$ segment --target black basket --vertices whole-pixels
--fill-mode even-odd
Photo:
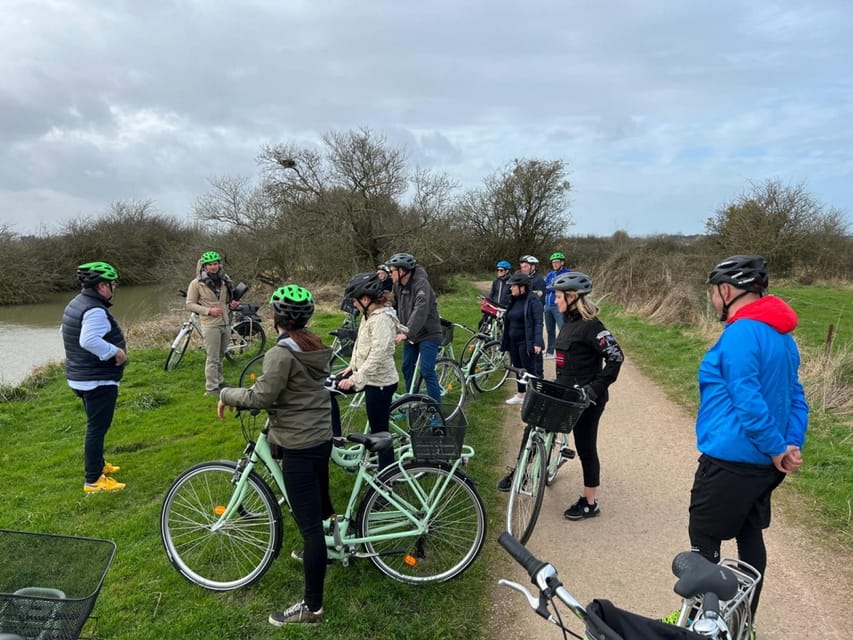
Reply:
[[[110,540],[0,530],[0,632],[17,634],[27,639],[50,640],[76,640],[93,607],[115,551],[115,544]]]
[[[567,433],[571,431],[583,412],[589,405],[589,401],[582,389],[562,385],[542,379],[532,379],[527,382],[527,387],[521,411],[522,420],[531,425],[550,432],[558,432]]]
[[[445,347],[453,342],[454,332],[454,327],[453,323],[443,318],[440,318],[441,329],[442,333],[441,346]]]
[[[444,404],[424,403],[408,409],[407,415],[411,443],[414,458],[423,461],[454,461],[460,457],[467,427],[467,421],[461,408],[456,405]]]

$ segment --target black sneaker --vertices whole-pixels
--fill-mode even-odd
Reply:
[[[507,467],[508,472],[506,476],[500,480],[497,484],[497,490],[504,492],[509,492],[512,486],[515,469],[510,467]]]
[[[268,619],[269,623],[277,627],[290,623],[315,624],[321,621],[323,616],[323,611],[321,607],[318,611],[311,611],[305,604],[303,600],[284,611],[271,613]]]
[[[569,520],[580,520],[588,518],[595,517],[600,515],[600,510],[598,501],[595,501],[591,506],[582,495],[575,504],[570,506],[564,513],[564,517]]]

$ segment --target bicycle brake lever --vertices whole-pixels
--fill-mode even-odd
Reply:
[[[519,592],[525,596],[530,607],[538,612],[539,604],[539,600],[533,597],[530,591],[524,586],[518,583],[504,579],[499,579],[498,584],[501,585],[506,586]]]

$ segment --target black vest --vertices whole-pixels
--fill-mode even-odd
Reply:
[[[104,309],[110,324],[110,331],[103,337],[105,341],[126,351],[126,340],[117,323],[107,309],[112,304],[90,289],[85,289],[65,307],[62,323],[62,334],[66,356],[66,376],[68,380],[79,381],[90,381],[101,380],[118,381],[123,377],[124,365],[117,366],[114,358],[104,361],[81,347],[79,343],[82,327],[82,316],[92,308],[99,307]]]

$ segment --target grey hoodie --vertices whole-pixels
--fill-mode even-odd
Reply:
[[[263,363],[263,373],[250,388],[226,388],[221,391],[220,398],[226,405],[268,410],[269,441],[289,449],[302,449],[316,446],[331,439],[331,412],[329,391],[322,385],[329,374],[329,364],[332,354],[329,348],[304,353],[287,335],[282,335],[275,346],[266,352]]]

